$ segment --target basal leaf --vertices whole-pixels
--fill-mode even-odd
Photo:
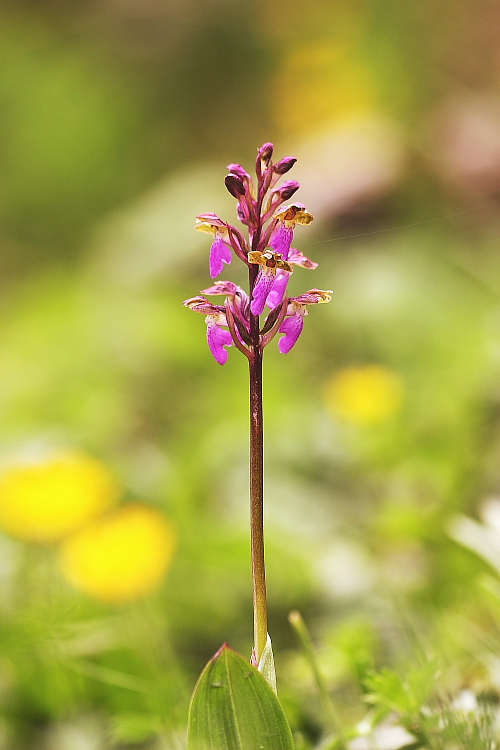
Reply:
[[[191,701],[188,726],[188,750],[293,750],[293,741],[289,725],[277,697],[262,675],[248,661],[224,644],[207,665],[201,675]]]

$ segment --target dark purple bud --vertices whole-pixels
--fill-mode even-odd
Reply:
[[[238,199],[245,194],[245,188],[243,184],[242,180],[237,174],[229,173],[225,178],[225,183],[226,187],[230,193],[234,198]]]
[[[294,165],[297,160],[295,157],[288,156],[290,157],[285,157],[275,164],[274,169],[274,173],[282,175],[289,171]]]
[[[250,175],[246,171],[240,164],[233,163],[226,166],[229,172],[236,175],[242,179],[249,179]]]
[[[274,147],[272,143],[265,143],[258,151],[258,156],[264,163],[268,164],[272,157],[273,153]]]
[[[288,181],[283,183],[280,189],[277,191],[284,202],[290,199],[300,187],[299,183],[296,181]]]

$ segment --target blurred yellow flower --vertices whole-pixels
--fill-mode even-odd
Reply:
[[[364,116],[375,111],[378,98],[377,83],[373,75],[351,40],[338,40],[335,44],[331,41],[324,43],[319,42],[293,47],[290,53],[283,59],[280,67],[274,77],[270,90],[275,118],[289,132],[303,133],[333,121],[337,122],[355,116]]]
[[[119,488],[109,469],[101,462],[83,453],[72,451],[58,453],[39,461],[14,465],[7,468],[0,474],[0,526],[10,534],[23,540],[50,543],[61,539],[115,504],[119,494]]]
[[[133,600],[149,592],[158,586],[166,573],[175,549],[175,533],[170,523],[160,511],[142,504],[136,503],[126,505],[65,540],[60,551],[60,566],[65,577],[76,588],[99,600],[110,603],[120,603]]]
[[[360,424],[374,424],[397,412],[401,405],[403,397],[403,384],[397,373],[388,368],[377,365],[368,365],[357,367],[349,367],[341,370],[333,375],[327,382],[325,388],[325,400],[328,408],[335,416]]]

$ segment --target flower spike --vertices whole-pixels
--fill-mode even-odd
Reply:
[[[228,358],[228,349],[233,345],[245,354],[251,363],[258,350],[262,350],[278,333],[284,334],[279,340],[279,351],[288,354],[300,336],[309,305],[329,301],[331,292],[313,289],[297,297],[287,298],[287,286],[295,265],[312,271],[318,265],[292,246],[295,228],[300,225],[307,226],[313,221],[313,217],[302,203],[281,204],[290,199],[300,187],[295,180],[280,181],[292,168],[297,160],[290,155],[273,163],[273,143],[266,143],[258,149],[255,169],[257,178],[255,182],[242,165],[235,163],[229,164],[224,184],[235,199],[238,218],[248,229],[248,238],[238,229],[211,212],[198,215],[196,229],[212,236],[209,261],[210,276],[215,279],[232,260],[232,250],[250,269],[250,294],[231,281],[218,281],[202,291],[202,295],[224,295],[224,305],[211,304],[204,296],[194,297],[184,303],[190,309],[205,315],[207,326],[207,339],[212,354],[219,364],[225,364]],[[263,327],[260,331],[258,318],[267,306],[270,310]]]

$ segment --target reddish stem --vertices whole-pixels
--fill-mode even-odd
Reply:
[[[254,646],[258,664],[267,640],[267,603],[264,542],[263,489],[264,458],[263,437],[262,359],[263,361],[263,351],[259,333],[260,325],[259,317],[250,312],[250,337],[252,341],[252,355],[249,359],[250,399],[250,490],[251,512],[251,540],[254,622]],[[257,202],[256,213],[259,221],[252,238],[252,250],[256,250],[259,246],[262,228],[261,219],[262,195]],[[256,282],[259,266],[255,264],[249,264],[249,285],[251,298]]]

